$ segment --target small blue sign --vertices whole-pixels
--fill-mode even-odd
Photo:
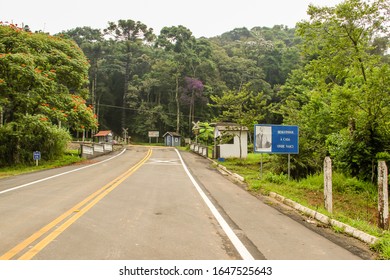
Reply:
[[[289,154],[299,154],[299,130],[298,126],[276,125],[255,125],[254,134],[254,153],[266,153]]]
[[[40,160],[41,158],[41,152],[39,151],[34,151],[33,154],[33,159],[36,160]]]

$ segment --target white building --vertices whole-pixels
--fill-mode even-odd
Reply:
[[[248,153],[248,129],[247,127],[232,123],[217,123],[214,130],[214,137],[216,145],[216,158],[240,158],[240,153],[242,158],[246,158]],[[241,143],[241,149],[239,148]],[[228,140],[228,142],[225,141]]]

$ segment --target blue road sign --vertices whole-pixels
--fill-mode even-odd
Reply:
[[[267,153],[290,154],[299,154],[299,130],[298,126],[272,125],[255,125],[254,134],[254,153]]]
[[[40,160],[41,158],[41,152],[39,151],[34,151],[33,154],[33,159],[36,160]]]

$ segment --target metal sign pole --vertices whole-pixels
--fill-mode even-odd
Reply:
[[[262,181],[263,175],[263,155],[261,152],[261,156],[259,157],[261,157],[260,168],[260,178]]]
[[[288,180],[290,180],[290,157],[291,157],[289,153],[288,155]]]

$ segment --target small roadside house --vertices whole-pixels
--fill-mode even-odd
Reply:
[[[111,143],[113,139],[113,134],[111,130],[104,130],[100,131],[96,134],[94,136],[97,140],[98,143],[106,142],[107,143]]]
[[[216,123],[214,131],[214,135],[216,147],[216,158],[240,158],[241,153],[241,158],[246,158],[248,154],[248,128],[234,123]],[[241,149],[239,148],[241,143]]]
[[[166,132],[163,136],[164,138],[165,146],[172,146],[172,147],[176,146],[180,146],[181,144],[181,135],[175,132]]]

